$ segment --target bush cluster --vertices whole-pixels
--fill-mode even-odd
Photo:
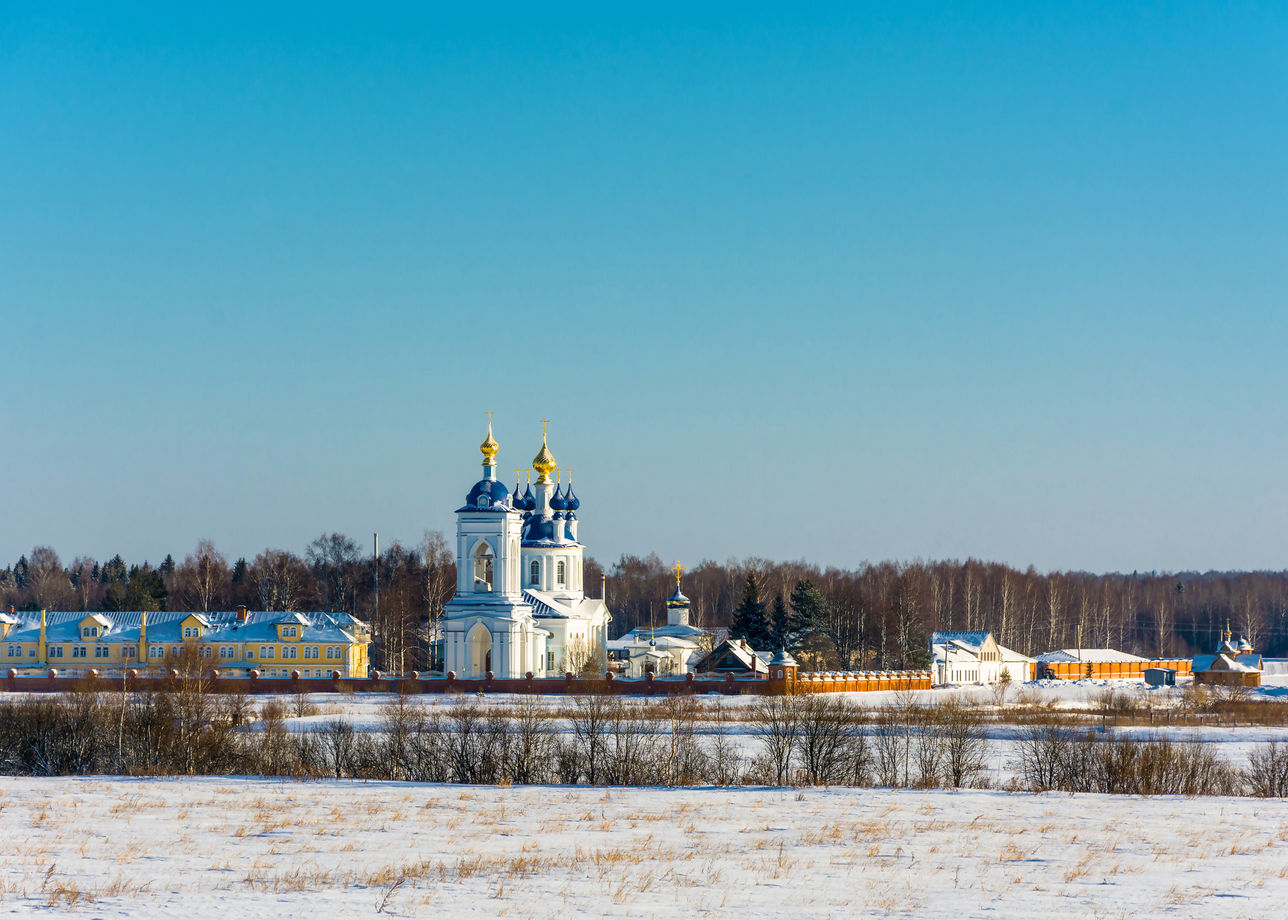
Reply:
[[[503,706],[467,699],[445,706],[426,706],[418,697],[396,697],[384,707],[378,732],[358,732],[351,722],[336,717],[308,731],[291,731],[286,706],[274,699],[257,705],[244,695],[214,693],[194,679],[163,692],[90,692],[8,698],[0,702],[0,773],[31,775],[164,775],[239,774],[483,784],[704,785],[820,785],[953,788],[985,785],[986,732],[978,710],[953,699],[931,706],[914,705],[909,694],[873,714],[835,695],[765,696],[749,704],[734,721],[727,710],[683,696],[645,702],[605,693],[570,698],[571,705],[555,712],[535,698],[519,697]],[[1205,744],[1107,734],[1049,722],[1022,727],[1016,743],[1017,788],[1141,795],[1173,794],[1283,796],[1288,794],[1288,747],[1271,743],[1257,748],[1245,770],[1234,767]],[[289,715],[309,714],[303,696]]]

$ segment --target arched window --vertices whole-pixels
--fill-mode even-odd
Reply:
[[[479,592],[491,592],[494,574],[494,555],[490,546],[486,543],[480,543],[474,554],[474,591]]]
[[[558,586],[563,587],[566,585],[566,563],[563,561],[558,561],[557,566],[556,577]]]
[[[530,562],[529,577],[530,585],[537,586],[540,581],[540,565],[539,561],[534,559]]]

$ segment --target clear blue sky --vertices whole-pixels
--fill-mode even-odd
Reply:
[[[270,546],[299,550],[323,530],[417,541],[425,528],[445,530],[478,471],[485,410],[494,409],[503,471],[529,463],[549,415],[552,451],[575,471],[584,538],[601,561],[649,550],[686,561],[752,555],[852,566],[866,560],[973,556],[1048,569],[1284,568],[1288,563],[1288,169],[1288,8],[1280,3],[909,3],[789,10],[791,4],[396,7],[379,4],[66,4],[43,1],[0,8],[0,376],[4,392],[0,560],[46,543],[71,556],[181,557],[206,536],[234,557]]]

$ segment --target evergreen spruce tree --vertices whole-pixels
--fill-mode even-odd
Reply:
[[[773,639],[766,615],[765,606],[760,597],[760,590],[756,576],[753,572],[748,574],[744,586],[743,597],[738,607],[734,610],[730,628],[730,638],[743,639],[753,648],[762,648]]]
[[[771,637],[771,645],[773,649],[787,648],[793,645],[795,627],[793,615],[785,603],[782,595],[778,593],[775,597],[770,617]]]
[[[101,582],[107,584],[119,582],[124,583],[128,577],[126,564],[121,556],[117,554],[102,567],[100,574]]]
[[[810,633],[824,628],[828,618],[828,604],[821,591],[809,580],[798,581],[792,592],[790,600],[792,612],[788,634],[790,638],[789,647],[798,647],[803,638]]]

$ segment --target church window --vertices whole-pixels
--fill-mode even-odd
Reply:
[[[553,671],[555,666],[554,659],[554,651],[547,651],[546,656],[546,667],[547,671]]]
[[[474,590],[480,592],[488,592],[492,590],[494,570],[494,557],[491,547],[485,543],[481,543],[475,552],[474,557]]]
[[[540,563],[536,560],[532,560],[530,563],[529,576],[529,581],[531,585],[535,586],[539,584],[540,578]]]
[[[566,563],[560,560],[557,564],[556,576],[558,586],[563,587],[566,585]]]
[[[200,658],[211,658],[213,655],[213,648],[210,646],[202,646],[200,649]]]

